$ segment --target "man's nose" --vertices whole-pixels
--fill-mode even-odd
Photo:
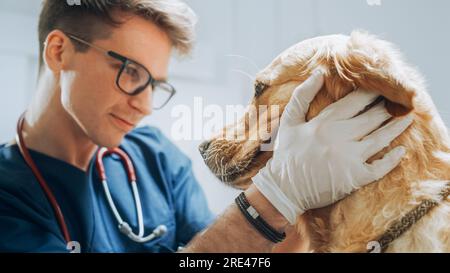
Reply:
[[[152,112],[152,91],[153,93],[152,87],[149,87],[137,95],[131,97],[130,101],[130,105],[146,116],[151,114]]]

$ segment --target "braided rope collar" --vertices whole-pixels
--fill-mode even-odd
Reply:
[[[399,220],[394,222],[387,230],[377,241],[379,243],[381,252],[385,252],[391,243],[398,238],[413,226],[417,222],[424,216],[431,211],[434,207],[438,206],[440,202],[446,200],[450,193],[450,182],[448,182],[440,194],[441,199],[438,201],[428,199],[423,201]]]

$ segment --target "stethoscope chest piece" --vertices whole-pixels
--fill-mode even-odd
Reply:
[[[113,213],[118,223],[118,227],[121,232],[126,235],[132,240],[136,242],[143,243],[147,242],[164,235],[167,231],[167,227],[164,225],[160,225],[153,230],[151,234],[144,236],[144,228],[142,208],[137,184],[136,180],[136,176],[133,164],[130,158],[124,151],[119,148],[110,149],[102,148],[98,150],[96,158],[96,167],[102,183],[106,198]],[[103,164],[103,158],[108,155],[113,155],[115,154],[120,158],[126,170],[129,182],[131,186],[135,203],[138,222],[138,234],[135,234],[129,224],[123,220],[119,213],[111,195],[108,184],[105,168]]]

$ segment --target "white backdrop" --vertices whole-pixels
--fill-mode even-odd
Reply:
[[[427,79],[430,92],[447,125],[450,125],[450,92],[445,84],[448,71],[447,66],[450,62],[449,14],[450,10],[450,1],[443,0],[237,0],[187,0],[199,16],[197,48],[193,58],[182,63],[174,61],[171,71],[171,80],[177,87],[178,93],[174,100],[163,110],[147,118],[144,123],[159,126],[170,138],[170,130],[175,118],[171,116],[171,107],[177,104],[193,105],[193,96],[203,97],[205,104],[211,103],[220,105],[233,104],[246,104],[252,95],[252,76],[267,64],[284,49],[304,39],[319,35],[338,33],[348,34],[355,29],[363,29],[396,43],[405,54],[408,60],[417,66]],[[1,0],[0,5],[0,81],[1,85],[0,110],[0,142],[6,142],[13,137],[16,120],[25,107],[32,95],[36,76],[37,50],[37,17],[39,12],[40,0]],[[191,141],[176,141],[177,145],[192,158],[195,172],[207,195],[211,209],[216,213],[220,213],[235,197],[237,192],[224,186],[205,168],[197,150],[200,139]]]

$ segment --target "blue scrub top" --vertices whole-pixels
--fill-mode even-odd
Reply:
[[[95,165],[95,156],[91,161],[89,170],[85,172],[65,162],[31,150],[31,155],[55,196],[62,210],[72,241],[80,242],[81,252],[171,252],[186,244],[200,231],[212,223],[214,217],[208,208],[205,196],[192,172],[191,161],[157,129],[152,127],[143,127],[135,130],[126,136],[120,147],[129,155],[135,165],[138,187],[142,204],[146,236],[159,225],[163,224],[167,226],[169,232],[157,239],[143,244],[132,241],[118,230],[117,223],[107,202]],[[67,252],[66,245],[52,208],[38,182],[20,154],[17,145],[0,145],[0,252]],[[137,232],[137,218],[132,191],[120,158],[113,155],[105,158],[104,163],[112,197],[121,216]]]

